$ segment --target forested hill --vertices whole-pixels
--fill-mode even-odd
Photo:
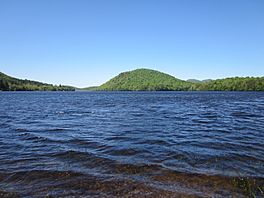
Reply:
[[[1,72],[0,73],[0,90],[5,91],[74,91],[75,89],[74,87],[68,86],[55,86],[55,85],[38,82],[37,81],[23,80],[11,77]]]
[[[196,81],[198,80],[185,81],[178,79],[172,76],[158,71],[147,69],[138,69],[128,72],[124,72],[113,78],[99,87],[95,87],[89,90],[121,91],[177,91],[264,91],[264,77],[238,77],[222,79],[214,80]]]
[[[100,90],[105,90],[109,91],[114,90],[118,90],[141,91],[153,91],[157,90],[161,91],[172,90],[179,90],[177,91],[185,90],[189,90],[189,89],[192,84],[192,83],[177,79],[176,78],[172,76],[158,71],[147,69],[138,69],[131,71],[122,73],[95,89]]]

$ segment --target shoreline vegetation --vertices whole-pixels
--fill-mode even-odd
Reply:
[[[186,81],[178,79],[173,76],[155,70],[147,69],[137,69],[135,70],[121,73],[117,76],[108,81],[100,86],[96,87],[88,87],[81,90],[96,91],[264,91],[264,77],[237,77],[221,79],[213,80],[209,79],[201,81],[194,79],[188,80]]]
[[[75,91],[75,88],[71,86],[59,85],[54,85],[40,82],[36,81],[27,80],[27,79],[24,80],[12,77],[0,72],[0,91]]]
[[[28,80],[24,80],[11,77],[5,74],[0,72],[0,91],[77,91],[75,90],[84,91],[264,91],[264,77],[235,77],[213,80],[209,79],[201,81],[195,79],[185,80],[187,81],[178,79],[171,75],[154,70],[150,69],[137,69],[130,71],[121,73],[100,86],[96,86],[84,88],[76,88],[72,86],[59,85],[55,85]]]

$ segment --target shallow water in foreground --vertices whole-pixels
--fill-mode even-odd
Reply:
[[[0,92],[0,196],[13,197],[42,197],[46,196],[63,197],[71,196],[82,197],[236,197],[255,195],[262,198],[264,189],[264,92],[246,92],[11,92]]]

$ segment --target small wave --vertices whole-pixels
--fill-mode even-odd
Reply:
[[[153,139],[146,139],[148,140],[144,140],[139,143],[141,144],[156,145],[166,146],[170,146],[172,144],[167,141],[160,139],[155,139],[157,140]]]
[[[126,140],[129,138],[123,135],[114,135],[116,136],[112,136],[105,138],[107,141],[115,141],[122,140]]]
[[[20,132],[28,132],[30,131],[24,128],[16,128],[15,131]]]
[[[131,156],[144,152],[141,150],[142,151],[134,149],[130,148],[131,149],[127,148],[129,149],[119,149],[109,150],[109,149],[104,152],[105,153],[115,156]]]
[[[214,120],[207,119],[195,118],[191,120],[193,121],[191,122],[202,124],[209,124],[215,122]]]
[[[108,150],[112,148],[112,146],[101,143],[95,141],[89,140],[85,140],[76,138],[68,141],[67,142],[67,143],[72,144],[74,145],[85,149],[85,148],[99,151],[104,150]]]
[[[22,128],[15,128],[14,130],[18,132],[55,132],[68,130],[70,128],[34,128],[30,129]]]
[[[155,172],[162,169],[162,166],[161,166],[157,164],[127,164],[121,163],[112,159],[111,159],[90,153],[84,152],[74,151],[70,150],[72,151],[60,152],[62,153],[53,154],[52,157],[54,157],[62,159],[68,161],[66,162],[70,162],[72,161],[80,163],[80,164],[89,168],[93,168],[95,167],[100,168],[106,172],[112,173],[127,174],[135,174],[142,173]]]
[[[9,128],[9,125],[5,123],[0,123],[0,129]]]
[[[55,113],[60,115],[61,114],[65,114],[65,112],[63,111],[56,111]]]
[[[264,116],[262,115],[254,114],[246,113],[248,112],[244,112],[240,111],[242,112],[234,112],[230,114],[231,116],[239,118],[254,118],[255,117],[256,118],[260,118]]]
[[[75,162],[80,164],[81,165],[86,167],[87,168],[96,168],[94,167],[102,168],[105,166],[106,166],[110,165],[114,163],[114,161],[104,157],[96,155],[92,153],[70,150],[68,151],[52,154],[51,157],[55,157],[64,161],[68,163]]]
[[[60,144],[67,143],[67,141],[65,140],[53,139],[46,137],[44,137],[30,133],[21,133],[20,135],[19,133],[20,140],[25,141],[30,141],[36,143],[45,143],[49,144],[51,143],[56,144]],[[40,146],[42,145],[37,145]]]
[[[46,129],[46,131],[50,132],[63,131],[68,130],[68,128],[52,128],[50,129]]]
[[[23,133],[18,135],[21,137],[21,140],[32,141],[45,141],[48,139],[43,137],[42,137],[34,135],[35,134],[29,133]]]
[[[132,113],[131,115],[135,117],[143,117],[144,115],[144,113],[138,113],[140,112],[136,113]]]

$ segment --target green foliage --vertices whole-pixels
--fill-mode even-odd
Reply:
[[[264,77],[236,77],[232,78],[220,79],[207,82],[196,85],[196,89],[198,90],[219,91],[264,91]]]
[[[125,72],[120,74],[114,78],[97,88],[97,90],[105,90],[110,91],[114,90],[131,91],[162,91],[179,90],[177,91],[186,90],[190,90],[192,83],[184,81],[177,79],[174,77],[164,73],[159,72],[154,70],[146,69],[138,69],[129,72]]]
[[[19,79],[8,76],[0,72],[0,90],[5,91],[73,91],[76,89],[73,87],[68,86],[64,86],[58,85],[60,86],[56,86],[49,84],[37,82],[36,81],[24,80]]]
[[[214,80],[196,81],[198,80],[193,79],[186,81],[181,80],[174,77],[170,75],[157,71],[148,69],[137,69],[132,71],[122,73],[100,86],[98,87],[92,87],[81,89],[79,90],[99,91],[97,90],[116,91],[264,91],[264,77],[238,77]],[[73,91],[76,89],[74,87],[66,86],[56,86],[49,84],[42,83],[34,81],[26,80],[22,80],[8,76],[0,72],[0,90],[5,91]]]
[[[186,81],[180,80],[170,75],[153,70],[147,69],[138,69],[131,71],[122,73],[100,86],[89,90],[95,90],[118,91],[264,91],[264,77],[246,77],[244,78],[240,77],[230,78],[215,80],[208,80],[202,81],[192,80]]]

